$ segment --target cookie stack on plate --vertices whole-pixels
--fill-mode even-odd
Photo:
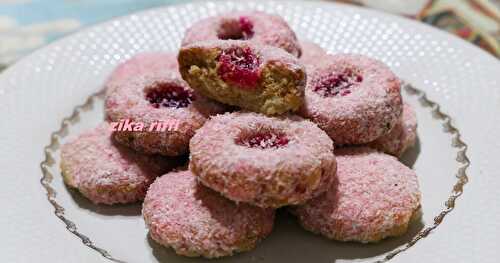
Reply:
[[[110,205],[144,200],[142,212],[152,239],[184,256],[221,257],[252,249],[273,230],[275,209],[286,207],[306,229],[338,241],[376,242],[388,237],[404,234],[420,205],[420,194],[416,173],[397,160],[416,141],[416,118],[411,106],[402,103],[399,78],[382,62],[365,56],[352,54],[328,54],[315,43],[298,41],[295,34],[283,18],[257,11],[239,11],[202,19],[187,30],[178,53],[159,52],[139,54],[118,66],[106,82],[105,122],[92,130],[86,132],[62,146],[61,166],[65,182],[95,203]]]

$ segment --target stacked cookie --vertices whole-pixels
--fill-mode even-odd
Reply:
[[[106,122],[62,146],[62,169],[66,184],[76,188],[93,202],[106,204],[127,203],[143,200],[143,215],[153,240],[186,256],[220,257],[251,249],[271,232],[274,222],[274,209],[287,206],[306,229],[332,239],[343,241],[375,242],[387,237],[403,234],[420,206],[420,194],[416,174],[388,153],[398,157],[416,141],[416,118],[411,106],[402,103],[399,80],[389,68],[381,62],[361,55],[345,54],[330,55],[314,43],[297,41],[296,35],[281,17],[255,11],[226,14],[201,20],[187,30],[179,53],[149,53],[136,56],[120,65],[111,75],[106,84]],[[138,124],[134,129],[111,129],[124,120]],[[176,123],[167,129],[158,129],[158,123]],[[189,158],[188,170],[182,162],[187,154]]]

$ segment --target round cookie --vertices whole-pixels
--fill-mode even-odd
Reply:
[[[164,246],[173,248],[177,254],[193,257],[198,256],[213,258],[232,255],[236,252],[248,251],[254,248],[258,242],[270,234],[274,223],[274,211],[270,209],[264,209],[244,204],[238,204],[226,199],[215,192],[198,183],[195,176],[189,171],[170,172],[160,177],[152,184],[147,193],[143,205],[142,213],[152,239]]]
[[[401,235],[406,232],[410,221],[419,209],[421,196],[417,179],[415,172],[401,163],[394,157],[367,147],[354,147],[352,148],[342,148],[335,151],[338,166],[336,180],[327,192],[301,206],[295,207],[292,211],[298,218],[302,226],[309,231],[320,234],[328,238],[341,241],[376,242],[387,237]]]
[[[173,69],[157,70],[155,65],[166,64],[177,64],[175,55],[158,57],[172,60],[168,62],[154,63],[150,61],[142,61],[138,58],[133,60],[137,63],[136,67],[141,69],[135,76],[112,82],[121,84],[115,86],[111,85],[112,89],[108,89],[105,101],[105,109],[108,120],[116,125],[117,129],[114,134],[116,140],[120,143],[140,152],[148,154],[159,154],[167,156],[179,156],[187,153],[189,141],[197,129],[201,127],[209,116],[224,112],[226,108],[222,105],[214,101],[208,99],[194,91],[181,78],[177,68]],[[126,127],[125,122],[131,124]],[[146,56],[147,60],[153,59]]]
[[[252,42],[263,45],[267,45],[281,48],[295,56],[299,57],[301,53],[301,49],[295,34],[283,18],[279,16],[267,14],[259,11],[233,11],[233,12],[206,18],[198,21],[187,30],[182,41],[182,46],[186,46],[197,42],[215,40],[243,40]]]
[[[417,122],[416,113],[408,103],[404,103],[403,108],[402,115],[399,121],[391,131],[367,145],[371,147],[383,152],[393,155],[397,157],[401,157],[406,150],[411,147],[415,145],[417,136]]]
[[[175,159],[158,156],[147,156],[139,154],[114,142],[109,124],[104,123],[93,129],[85,132],[61,146],[61,169],[65,183],[69,186],[77,189],[87,198],[97,204],[103,204],[132,203],[143,199],[148,187],[156,177],[167,172],[182,163],[180,158]]]
[[[326,62],[308,73],[308,81],[305,93],[305,103],[299,112],[302,116],[312,120],[330,136],[336,145],[357,144],[364,144],[374,140],[390,131],[400,119],[402,108],[402,101],[400,91],[400,81],[388,67],[381,62],[361,55],[347,54],[328,56]]]
[[[326,190],[333,180],[336,168],[335,157],[333,153],[333,143],[327,135],[313,123],[296,116],[282,117],[268,117],[255,113],[244,113],[239,112],[215,116],[202,127],[193,137],[190,143],[190,169],[204,185],[215,190],[231,200],[248,203],[261,207],[279,207],[287,205],[302,203]]]
[[[264,46],[245,41],[230,40],[201,42],[185,46],[181,49],[178,57],[181,75],[193,89],[208,97],[223,103],[270,115],[283,113],[289,111],[296,111],[303,103],[306,78],[305,68],[299,63],[298,59],[278,48],[269,46]]]

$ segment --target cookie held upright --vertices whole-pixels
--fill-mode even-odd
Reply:
[[[189,83],[190,87],[208,97],[223,103],[270,115],[279,114],[289,111],[296,111],[303,103],[306,78],[305,69],[295,57],[279,48],[268,46],[264,46],[245,41],[229,40],[220,40],[195,43],[183,47],[180,51],[178,58],[181,74],[184,80]]]

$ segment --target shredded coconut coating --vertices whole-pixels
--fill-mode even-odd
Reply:
[[[296,207],[292,211],[298,218],[303,227],[312,232],[320,234],[328,238],[341,241],[376,242],[390,236],[396,236],[404,234],[407,230],[409,222],[419,209],[421,195],[415,172],[401,163],[394,157],[366,147],[338,148],[336,154],[338,167],[336,180],[327,192],[301,206]]]
[[[401,157],[405,151],[415,145],[417,136],[417,120],[416,113],[409,104],[405,103],[404,102],[402,115],[399,121],[396,125],[390,132],[386,134],[374,141],[367,145],[371,147],[383,152],[393,155],[397,157]]]
[[[118,122],[127,119],[131,121],[144,123],[144,131],[115,131],[115,137],[118,142],[140,152],[150,154],[159,154],[167,156],[179,156],[187,153],[189,141],[197,129],[203,125],[209,116],[224,112],[226,107],[201,95],[190,88],[180,76],[176,56],[172,54],[167,54],[162,56],[139,56],[130,60],[131,66],[126,63],[121,67],[133,69],[137,67],[141,69],[140,74],[120,80],[118,86],[108,86],[114,88],[108,90],[105,101],[105,111],[109,121]],[[186,107],[154,107],[146,98],[146,90],[162,84],[178,86],[193,93],[195,99]],[[178,120],[179,126],[163,131],[150,131],[149,127],[154,123],[174,123]],[[176,64],[173,69],[166,68],[159,70],[155,67],[163,64]],[[156,62],[156,59],[171,59],[167,62]],[[141,57],[148,60],[142,62]],[[118,70],[118,72],[125,72],[125,70]],[[146,68],[149,64],[152,68]]]
[[[309,71],[313,69],[310,69],[316,67],[329,60],[326,59],[328,55],[327,53],[322,47],[315,43],[310,41],[301,41],[300,43],[302,50],[302,54],[299,59],[299,60],[302,64],[306,66],[308,72]]]
[[[304,91],[306,83],[306,75],[305,68],[296,58],[280,49],[270,46],[259,45],[252,42],[235,40],[218,40],[214,41],[197,42],[181,48],[178,58],[182,77],[189,83],[190,87],[207,97],[226,104],[240,107],[244,109],[269,115],[282,114],[289,111],[297,111],[304,101]],[[257,85],[249,89],[244,89],[223,80],[218,72],[221,63],[217,59],[221,52],[235,48],[248,48],[259,58],[259,64],[256,70],[259,77]]]
[[[132,203],[143,199],[148,187],[156,177],[167,172],[182,163],[180,158],[169,158],[158,156],[149,156],[141,155],[127,148],[116,144],[113,140],[108,123],[103,123],[96,128],[83,133],[62,146],[61,153],[61,168],[64,180],[67,185],[77,189],[87,198],[97,204],[103,204]]]
[[[143,204],[142,213],[152,239],[164,246],[173,248],[177,254],[193,257],[198,256],[209,258],[215,258],[232,255],[236,252],[248,251],[254,248],[258,242],[270,234],[274,223],[274,211],[270,209],[264,209],[244,204],[238,204],[226,199],[215,192],[198,183],[195,176],[189,171],[170,172],[158,178],[149,189]]]
[[[126,83],[129,78],[140,76],[147,74],[162,74],[175,73],[179,74],[178,71],[177,54],[166,52],[150,52],[148,53],[140,53],[122,63],[115,68],[108,78],[105,84],[106,93],[108,93],[116,87],[118,87]]]
[[[399,120],[402,110],[402,101],[400,91],[400,81],[396,76],[386,65],[379,61],[365,56],[352,54],[340,54],[338,55],[330,55],[325,63],[308,73],[308,81],[305,93],[305,103],[298,113],[302,116],[312,120],[330,136],[336,145],[357,144],[362,144],[370,142],[385,134],[391,130]],[[314,91],[314,87],[327,76],[333,73],[343,73],[346,69],[357,73],[362,77],[362,81],[354,87],[349,95],[326,97]]]
[[[218,33],[224,24],[232,20],[236,21],[243,17],[247,19],[253,25],[252,29],[254,33],[247,41],[253,42],[259,44],[272,46],[280,48],[297,57],[301,55],[301,48],[294,32],[283,18],[277,15],[273,15],[258,11],[235,11],[237,12],[226,13],[221,15],[210,17],[200,20],[195,23],[186,31],[182,42],[182,46],[186,46],[198,42],[212,40],[219,40]]]
[[[297,116],[277,117],[268,117],[255,113],[243,113],[239,112],[215,116],[196,132],[190,143],[190,168],[203,184],[219,192],[231,200],[250,203],[262,207],[277,207],[295,204],[300,204],[318,195],[329,187],[335,175],[336,167],[335,157],[333,153],[333,143],[327,135],[313,123]],[[282,134],[288,139],[288,143],[282,147],[262,149],[249,147],[235,143],[243,137],[265,132]]]

